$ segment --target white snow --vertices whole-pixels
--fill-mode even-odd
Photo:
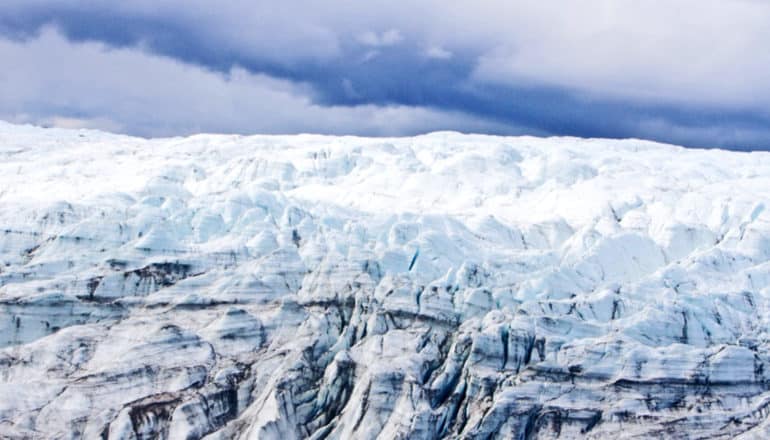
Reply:
[[[548,408],[559,408],[566,438],[586,429],[598,437],[611,434],[655,435],[665,425],[677,432],[711,435],[732,418],[744,423],[730,428],[730,435],[766,429],[770,265],[770,153],[688,149],[638,140],[480,136],[444,132],[409,138],[208,135],[148,140],[85,130],[44,129],[0,123],[0,348],[0,436],[65,438],[109,432],[121,438],[147,434],[301,437],[329,435],[335,438],[405,435],[428,438],[446,435],[515,435],[534,422],[539,436],[559,436]],[[710,414],[689,424],[680,420]]]

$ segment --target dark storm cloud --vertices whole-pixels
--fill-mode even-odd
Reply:
[[[663,7],[655,2],[588,0],[566,3],[480,1],[461,5],[429,0],[410,3],[337,1],[326,2],[158,1],[137,0],[122,2],[46,0],[7,0],[0,8],[0,33],[6,37],[6,49],[32,47],[41,71],[14,77],[19,84],[6,87],[28,91],[0,109],[5,118],[31,121],[51,119],[105,121],[122,131],[148,135],[186,133],[199,130],[236,131],[313,131],[367,134],[409,134],[436,129],[478,130],[501,134],[528,133],[608,137],[642,137],[688,145],[751,148],[770,148],[770,79],[770,55],[765,49],[770,8],[760,1],[673,1]],[[100,92],[84,83],[77,96],[46,99],[41,86],[58,87],[56,63],[44,54],[53,46],[97,64],[110,75],[154,81],[142,73],[150,65],[172,70],[197,69],[199,85],[188,77],[189,99],[221,109],[215,115],[176,105],[182,92],[137,84],[112,94],[132,101],[134,106],[104,98],[104,91],[119,85],[103,80]],[[262,107],[238,100],[240,95],[267,93],[287,108],[282,119],[275,119],[275,105]],[[398,124],[361,121],[362,112],[395,114],[403,115]],[[108,72],[110,48],[118,48],[125,59],[120,72]],[[162,121],[140,117],[142,104],[164,109]],[[69,65],[71,77],[94,75]],[[254,112],[243,118],[243,108],[231,108],[234,101]],[[74,60],[53,56],[60,66]],[[319,117],[325,108],[337,117]],[[57,41],[53,29],[70,42]],[[422,114],[410,122],[409,112]],[[307,121],[310,112],[318,122]],[[165,63],[157,57],[178,61]]]

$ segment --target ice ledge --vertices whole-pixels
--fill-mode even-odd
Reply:
[[[768,303],[770,288],[770,154],[686,149],[643,141],[465,135],[442,132],[407,139],[316,136],[201,136],[148,140],[88,131],[0,125],[0,347],[0,394],[18,397],[0,402],[0,436],[70,438],[106,435],[121,439],[148,436],[231,438],[252,435],[262,438],[487,437],[552,437],[762,435],[768,426]]]

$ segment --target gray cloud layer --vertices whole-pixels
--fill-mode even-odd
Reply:
[[[62,126],[100,128],[149,136],[193,133],[202,131],[279,133],[302,132],[369,134],[399,134],[453,128],[471,131],[494,131],[502,128],[478,118],[458,112],[394,105],[320,106],[311,102],[303,85],[235,68],[226,76],[161,57],[126,49],[109,49],[98,43],[73,45],[51,30],[46,30],[36,39],[24,45],[0,40],[0,58],[14,61],[13,68],[2,73],[0,115],[14,122],[31,122]],[[25,109],[25,113],[13,113],[18,108]]]
[[[11,64],[0,77],[0,117],[17,121],[57,124],[88,124],[142,135],[165,135],[200,131],[253,132],[312,132],[369,134],[409,134],[438,129],[493,132],[651,138],[690,145],[759,148],[770,148],[770,52],[765,47],[770,38],[770,3],[748,0],[674,0],[664,4],[650,0],[578,0],[573,2],[497,1],[455,2],[417,1],[408,4],[382,1],[270,2],[175,0],[162,2],[142,0],[119,2],[50,0],[6,0],[0,8],[0,55]]]

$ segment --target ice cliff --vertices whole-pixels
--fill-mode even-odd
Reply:
[[[309,136],[199,136],[146,140],[91,131],[47,129],[0,124],[0,438],[222,439],[649,438],[766,438],[770,432],[770,154],[694,150],[636,140],[470,136],[453,133],[386,139]]]

